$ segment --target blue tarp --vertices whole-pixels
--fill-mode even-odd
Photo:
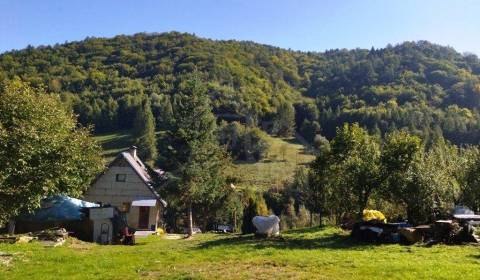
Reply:
[[[42,200],[41,207],[30,214],[25,214],[18,217],[19,220],[32,221],[36,222],[59,221],[67,221],[82,220],[85,214],[81,210],[84,208],[99,207],[100,205],[93,203],[84,201],[66,196],[59,195],[55,195]]]

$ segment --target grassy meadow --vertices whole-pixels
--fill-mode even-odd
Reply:
[[[282,182],[291,178],[298,166],[303,165],[313,160],[314,156],[295,138],[286,139],[269,136],[267,136],[267,140],[270,146],[267,156],[263,159],[257,162],[235,161],[233,172],[238,175],[240,181],[239,186],[250,186],[264,189],[274,185],[278,185]],[[129,131],[121,131],[116,133],[102,134],[95,136],[96,141],[103,147],[103,155],[108,162],[112,160],[120,152],[125,150],[135,142]]]
[[[385,279],[480,279],[480,248],[472,245],[460,246],[439,245],[431,247],[419,246],[357,244],[350,240],[347,233],[335,228],[311,228],[301,230],[294,230],[283,233],[281,237],[268,240],[256,239],[251,235],[223,235],[210,233],[197,235],[191,240],[169,240],[159,236],[153,236],[139,240],[135,246],[103,246],[72,240],[62,247],[48,248],[36,243],[8,245],[0,243],[0,279],[192,279]],[[13,254],[13,258],[6,261],[5,253]]]
[[[109,162],[115,158],[117,154],[128,149],[134,142],[133,138],[130,131],[124,130],[125,131],[120,131],[112,133],[99,134],[94,137],[98,144],[102,147],[103,153],[104,158]]]

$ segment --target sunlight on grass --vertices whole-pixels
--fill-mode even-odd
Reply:
[[[103,150],[102,154],[108,162],[109,162],[115,158],[117,154],[128,149],[134,142],[133,138],[130,131],[126,130],[127,131],[121,131],[113,133],[97,134],[99,135],[94,136],[95,139],[101,146]]]
[[[310,228],[285,232],[281,237],[269,239],[257,239],[250,235],[239,235],[201,234],[190,240],[169,240],[156,236],[138,240],[138,244],[134,246],[103,246],[69,240],[66,246],[54,248],[45,248],[38,244],[18,244],[12,245],[0,244],[0,251],[10,253],[15,257],[9,266],[0,266],[0,279],[46,279],[66,277],[70,279],[228,279],[262,279],[274,276],[279,279],[467,279],[479,279],[480,254],[477,246],[470,245],[460,246],[450,246],[440,245],[432,247],[417,246],[359,244],[350,240],[347,233],[337,228],[329,227],[323,229]]]
[[[268,140],[270,147],[268,154],[266,158],[256,163],[239,161],[235,162],[235,174],[241,174],[241,181],[240,186],[253,186],[264,189],[275,185],[279,185],[284,181],[292,178],[295,170],[298,166],[307,164],[315,158],[312,154],[305,150],[304,146],[297,142],[295,138],[286,139],[276,138],[269,136]]]
[[[234,173],[241,174],[239,186],[251,186],[264,189],[275,185],[279,185],[284,181],[292,178],[295,170],[298,166],[303,165],[313,160],[314,156],[309,152],[294,138],[284,139],[268,136],[267,138],[270,145],[270,149],[266,158],[258,162],[252,162],[236,161],[234,164]],[[117,154],[128,149],[135,142],[132,137],[130,131],[120,131],[120,132],[96,135],[95,138],[102,147],[104,156],[108,162],[114,159]]]

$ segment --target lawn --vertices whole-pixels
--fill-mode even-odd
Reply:
[[[205,234],[198,235],[192,240],[168,240],[155,236],[139,240],[136,246],[102,246],[70,240],[64,247],[45,248],[38,244],[30,244],[0,245],[0,252],[13,253],[14,257],[9,265],[0,265],[0,279],[196,279],[460,279],[480,279],[480,248],[472,245],[464,246],[451,246],[441,245],[430,247],[418,245],[411,246],[393,245],[367,245],[357,244],[350,240],[346,233],[336,228],[311,228],[286,232],[280,238],[269,240],[256,239],[252,236]]]

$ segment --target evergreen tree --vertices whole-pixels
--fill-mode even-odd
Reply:
[[[155,121],[152,113],[150,100],[145,96],[140,104],[137,109],[134,121],[134,129],[135,143],[138,148],[139,157],[143,160],[150,161],[154,161],[157,156],[157,143],[155,132]]]
[[[168,160],[170,164],[165,166],[178,178],[175,191],[179,196],[183,204],[188,210],[188,233],[190,237],[193,233],[193,208],[197,206],[205,208],[212,204],[222,193],[226,186],[223,171],[226,161],[225,153],[219,146],[216,133],[216,123],[215,118],[211,110],[210,101],[203,84],[195,76],[184,80],[180,86],[180,93],[176,94],[173,103],[173,115],[175,120],[171,130],[166,132],[166,136],[162,141],[162,146],[169,147],[161,150],[163,158]]]
[[[253,233],[255,232],[255,228],[251,220],[256,216],[264,216],[268,215],[268,210],[267,205],[263,196],[256,192],[251,190],[252,189],[247,189],[244,194],[245,205],[243,213],[242,232],[244,234]]]
[[[278,108],[273,122],[273,132],[279,136],[284,137],[292,136],[295,131],[295,110],[291,103],[285,101],[280,104]]]

